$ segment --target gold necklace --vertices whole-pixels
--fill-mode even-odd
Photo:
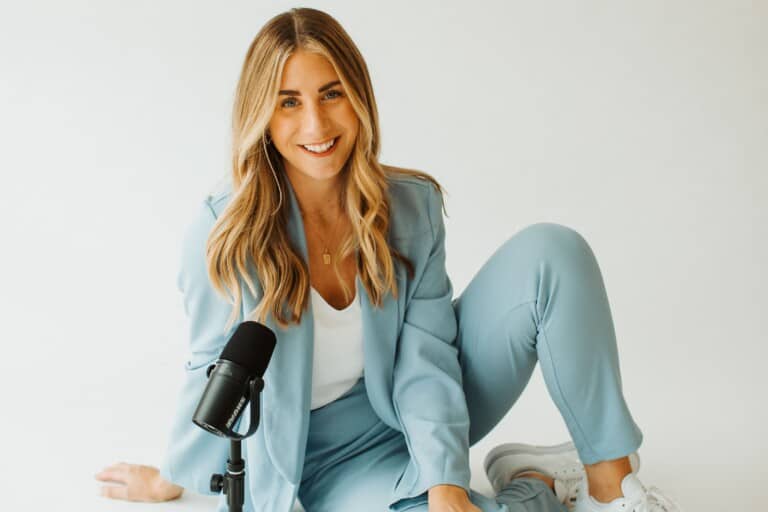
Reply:
[[[320,238],[323,246],[322,257],[323,263],[328,266],[331,262],[331,255],[328,249],[328,246],[324,238],[319,236],[319,230],[318,235]],[[333,234],[335,234],[337,228],[340,220],[343,214],[340,214],[337,219],[334,227]],[[302,216],[306,219],[306,215],[302,212]]]

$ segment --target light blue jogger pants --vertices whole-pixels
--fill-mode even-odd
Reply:
[[[565,422],[583,464],[619,458],[638,450],[643,435],[634,421],[623,397],[615,332],[602,276],[591,248],[579,233],[560,224],[541,223],[532,225],[514,234],[492,255],[453,304],[459,327],[457,342],[470,421],[470,445],[480,440],[503,418],[525,388],[538,360],[546,386]],[[311,412],[309,438],[298,499],[307,512],[386,512],[395,482],[410,458],[403,434],[382,423],[367,401],[363,378],[340,399]],[[469,495],[473,503],[485,512],[562,512],[566,510],[543,481],[522,477],[509,483],[492,499],[472,490]],[[413,512],[428,512],[426,492],[406,508]]]

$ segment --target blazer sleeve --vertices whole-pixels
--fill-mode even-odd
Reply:
[[[185,231],[183,238],[177,285],[183,296],[184,307],[189,323],[189,353],[184,366],[184,381],[179,396],[164,458],[160,466],[160,474],[165,479],[190,490],[209,495],[220,494],[210,490],[210,481],[212,473],[225,473],[230,444],[228,440],[203,430],[192,422],[192,417],[207,383],[206,368],[215,361],[240,322],[236,320],[228,332],[224,330],[233,306],[223,299],[212,287],[207,273],[205,251],[207,239],[217,217],[207,199],[201,206],[195,218]],[[234,428],[241,422],[241,417]]]
[[[452,303],[453,286],[446,272],[445,232],[439,191],[429,184],[428,212],[432,233],[430,251],[425,266],[406,309],[396,357],[393,378],[393,401],[405,438],[411,460],[396,485],[394,495],[395,500],[418,497],[431,487],[440,484],[453,484],[470,491],[469,447],[469,416],[462,384],[462,376],[456,343],[457,325]]]

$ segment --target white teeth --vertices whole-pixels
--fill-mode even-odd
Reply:
[[[334,145],[336,139],[335,138],[325,144],[317,145],[303,145],[303,147],[313,152],[320,153],[327,151],[330,147]]]

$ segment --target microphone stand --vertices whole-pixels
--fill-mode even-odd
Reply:
[[[227,471],[225,475],[219,474],[213,474],[210,483],[211,492],[219,493],[223,492],[227,497],[228,508],[230,512],[242,512],[244,502],[245,462],[241,457],[241,440],[251,436],[258,428],[260,416],[260,393],[263,389],[264,383],[262,377],[254,377],[249,383],[249,395],[251,410],[249,429],[244,436],[230,429],[222,434],[230,439],[230,456],[227,462]]]

